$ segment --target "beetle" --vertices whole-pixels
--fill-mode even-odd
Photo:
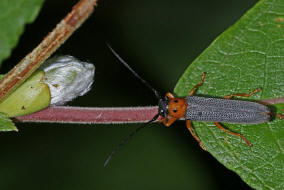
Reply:
[[[237,96],[242,97],[249,97],[262,90],[258,88],[247,94],[243,93],[230,94],[222,98],[213,98],[197,96],[194,96],[195,91],[201,86],[203,85],[206,74],[206,71],[202,75],[199,83],[194,86],[186,97],[176,97],[171,93],[169,92],[162,98],[157,90],[156,90],[147,82],[136,73],[113,49],[109,44],[106,44],[118,60],[152,91],[158,99],[158,113],[149,121],[135,130],[114,149],[105,162],[104,166],[106,166],[112,157],[118,150],[123,145],[136,133],[150,123],[157,120],[168,127],[178,119],[185,119],[187,127],[191,134],[198,143],[202,149],[206,151],[206,149],[203,145],[200,139],[194,132],[192,126],[191,121],[200,121],[213,122],[217,128],[229,134],[240,137],[249,146],[253,146],[242,134],[231,131],[223,127],[220,122],[243,124],[256,124],[268,122],[272,119],[272,112],[269,107],[260,103],[241,100],[232,100],[232,98]],[[278,115],[279,119],[283,119],[283,115]]]
[[[200,83],[196,84],[189,93],[189,95],[183,98],[174,97],[172,93],[168,92],[165,96],[165,98],[159,100],[159,109],[158,114],[163,117],[159,120],[166,126],[169,126],[178,119],[186,119],[186,125],[188,129],[194,138],[199,144],[202,149],[206,150],[198,136],[193,132],[192,128],[191,121],[199,121],[214,122],[215,126],[221,130],[232,135],[237,136],[243,139],[248,146],[253,146],[243,135],[239,133],[233,132],[223,127],[220,123],[221,122],[240,124],[256,124],[263,123],[267,122],[271,120],[272,113],[270,109],[266,106],[260,103],[240,100],[232,100],[230,99],[236,96],[249,97],[261,90],[261,88],[258,88],[248,94],[242,93],[226,95],[223,99],[219,98],[210,98],[206,97],[194,96],[194,94],[197,88],[203,85],[206,74],[204,71],[201,78]]]

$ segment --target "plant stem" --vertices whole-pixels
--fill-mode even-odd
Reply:
[[[71,12],[54,28],[52,32],[50,32],[36,48],[24,58],[10,71],[5,76],[0,82],[0,103],[8,95],[18,86],[22,83],[43,63],[53,52],[57,50],[59,46],[63,44],[66,39],[71,36],[71,35],[88,17],[93,11],[94,7],[96,4],[97,0],[80,0],[73,8]]]
[[[120,107],[116,108],[112,107],[101,107],[103,108],[95,107],[82,107],[60,106],[52,106],[50,107],[35,113],[28,115],[14,118],[17,122],[33,122],[56,123],[69,123],[92,124],[109,124],[132,123],[143,123],[147,122],[153,118],[157,114],[158,110],[158,106],[134,107]],[[282,96],[281,98],[267,99],[259,101],[264,104],[270,105],[275,104],[284,103],[284,99]]]
[[[29,115],[18,117],[17,116],[16,121],[23,122],[34,122],[57,123],[72,123],[89,124],[93,123],[100,124],[106,124],[133,123],[146,122],[150,120],[157,114],[158,110],[157,106],[138,107],[108,108],[92,108],[82,107],[60,106],[51,106],[51,107]]]
[[[274,98],[262,100],[258,101],[261,103],[270,105],[275,104],[277,104],[284,103],[284,97],[279,97],[281,98]]]

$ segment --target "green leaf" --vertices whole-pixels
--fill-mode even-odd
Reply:
[[[203,72],[207,72],[204,85],[199,88],[197,94],[212,96],[222,97],[229,94],[238,93],[248,93],[261,86],[262,91],[249,98],[252,99],[270,99],[283,97],[284,93],[284,0],[263,0],[259,2],[250,10],[235,24],[216,39],[187,69],[175,87],[175,93],[180,96],[186,96],[192,87],[199,82]],[[193,122],[196,132],[209,152],[219,161],[228,168],[236,173],[247,183],[253,188],[262,189],[284,189],[284,120],[275,119],[271,122],[257,125],[223,124],[224,126],[233,131],[241,133],[254,145],[250,148],[238,137],[232,136],[217,129],[212,122]],[[284,106],[284,104],[279,104],[274,107],[279,113]]]
[[[10,119],[5,115],[6,114],[0,113],[0,131],[18,131],[16,127],[11,120],[12,119]]]
[[[0,67],[2,61],[10,55],[11,51],[16,45],[20,36],[24,29],[24,25],[33,21],[36,17],[38,13],[43,2],[43,0],[0,0],[0,29],[1,27],[0,34]]]

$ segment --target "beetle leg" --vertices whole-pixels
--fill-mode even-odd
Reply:
[[[249,97],[258,92],[261,91],[261,88],[258,88],[248,94],[242,93],[233,94],[222,97],[225,99],[230,99],[234,97],[234,96]]]
[[[252,145],[242,134],[230,131],[230,130],[224,128],[220,123],[216,122],[214,122],[215,126],[221,130],[223,130],[223,131],[232,135],[237,136],[243,139],[248,146],[252,146]]]
[[[190,120],[186,120],[186,125],[191,134],[194,138],[199,144],[202,149],[206,151],[206,149],[203,145],[201,141],[197,135],[193,132],[191,122]]]
[[[160,117],[156,120],[158,121],[156,122],[163,123],[166,118],[164,117]]]
[[[189,94],[189,96],[192,96],[195,92],[195,90],[199,87],[203,85],[205,76],[206,76],[206,72],[204,72],[201,77],[200,83],[196,84],[191,90]]]
[[[284,114],[283,113],[281,114],[277,113],[279,114],[276,114],[277,117],[282,120],[283,118],[284,120]],[[284,112],[284,109],[281,111]]]
[[[171,125],[171,124],[177,120],[177,118],[172,117],[170,118],[166,118],[162,121],[165,126],[167,127]]]
[[[165,100],[166,99],[168,100],[174,98],[174,95],[172,94],[173,93],[167,92],[165,96]]]

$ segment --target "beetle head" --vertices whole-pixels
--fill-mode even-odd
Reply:
[[[158,114],[163,117],[167,117],[168,113],[168,100],[166,99],[160,99],[158,104],[159,108],[158,110]]]

